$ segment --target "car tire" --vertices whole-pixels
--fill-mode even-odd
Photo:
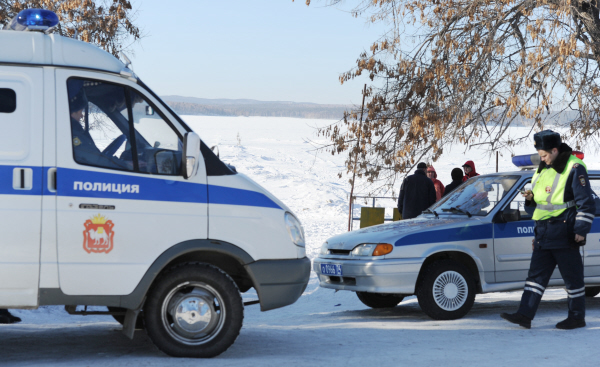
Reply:
[[[136,324],[135,329],[141,330],[144,329],[144,325],[143,312],[140,312],[136,321]],[[107,306],[109,312],[126,312],[127,310],[126,308]],[[124,325],[125,315],[111,315],[119,324]]]
[[[596,287],[586,287],[585,290],[585,297],[594,297],[600,293],[600,287],[598,286],[594,286]]]
[[[461,318],[469,312],[473,305],[475,297],[475,282],[472,275],[464,265],[453,260],[443,260],[434,263],[428,266],[424,273],[417,290],[417,296],[419,304],[422,310],[430,317],[437,320],[452,320]]]
[[[405,297],[400,295],[394,294],[377,293],[363,292],[356,292],[358,299],[365,305],[372,308],[392,308],[397,306]]]
[[[146,330],[150,338],[160,350],[171,356],[180,357],[209,358],[214,357],[224,352],[234,343],[242,327],[244,306],[238,288],[230,276],[218,268],[204,263],[187,263],[175,267],[164,273],[153,286],[144,305],[144,315]]]

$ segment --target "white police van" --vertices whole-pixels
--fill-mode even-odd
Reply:
[[[255,287],[262,311],[293,304],[307,286],[311,264],[305,255],[303,228],[290,209],[266,190],[219,159],[182,120],[123,63],[98,47],[48,32],[59,23],[56,15],[50,11],[29,9],[20,13],[6,30],[0,31],[0,220],[2,227],[0,246],[0,308],[36,308],[41,305],[64,305],[71,314],[89,314],[81,306],[108,306],[109,313],[124,324],[124,332],[132,338],[139,314],[151,339],[163,351],[173,356],[212,357],[224,351],[235,341],[242,325],[244,305],[240,293]]]
[[[435,319],[457,319],[467,314],[473,305],[476,294],[522,289],[528,272],[531,257],[534,226],[531,209],[524,207],[524,199],[517,190],[531,189],[532,170],[483,175],[472,178],[436,203],[417,218],[370,227],[332,237],[323,244],[319,257],[314,262],[314,270],[318,275],[321,287],[353,291],[365,305],[375,308],[396,307],[406,296],[416,295],[423,312]],[[586,296],[594,296],[600,293],[600,221],[595,219],[591,231],[587,237],[587,245],[582,248],[585,271]],[[524,169],[537,168],[540,162],[538,154],[513,157],[513,163]],[[600,191],[600,171],[589,171],[590,182],[595,193]],[[550,286],[563,285],[560,274],[557,269],[551,277]],[[597,215],[600,214],[600,200],[596,197]],[[583,159],[583,153],[577,152],[579,158]]]

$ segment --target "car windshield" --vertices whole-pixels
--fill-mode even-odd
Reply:
[[[520,176],[508,175],[496,175],[492,176],[478,176],[471,179],[453,191],[430,208],[432,210],[439,214],[452,214],[474,216],[486,216],[503,199],[506,194],[514,185],[519,180]]]

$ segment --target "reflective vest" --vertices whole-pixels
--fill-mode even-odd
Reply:
[[[564,197],[565,189],[568,177],[574,164],[580,164],[587,168],[583,161],[576,157],[571,155],[562,174],[558,174],[554,168],[545,168],[538,175],[537,171],[533,176],[532,181],[532,191],[534,195],[534,199],[537,205],[533,215],[533,220],[545,220],[553,217],[557,217],[569,208],[575,206],[574,200],[564,203]]]

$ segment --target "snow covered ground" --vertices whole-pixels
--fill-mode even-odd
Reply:
[[[0,325],[0,366],[64,365],[75,366],[194,366],[200,364],[204,366],[370,366],[376,363],[392,366],[404,365],[425,366],[437,365],[518,366],[554,365],[561,366],[596,366],[600,357],[600,296],[587,300],[587,328],[571,331],[556,330],[553,325],[567,316],[566,292],[560,288],[546,291],[532,330],[521,329],[500,319],[498,313],[516,310],[522,292],[495,293],[477,296],[474,307],[465,318],[453,321],[434,321],[421,312],[415,297],[408,298],[393,310],[372,310],[362,304],[353,293],[321,289],[314,274],[305,293],[294,305],[262,313],[257,306],[247,306],[241,334],[233,346],[221,356],[211,360],[173,359],[158,351],[143,331],[138,331],[131,342],[121,334],[119,325],[107,316],[70,316],[60,307],[43,307],[37,310],[15,310],[24,322],[13,325]],[[330,121],[283,118],[188,116],[184,117],[209,146],[218,144],[222,159],[260,183],[289,206],[299,217],[304,226],[307,238],[307,253],[310,258],[316,257],[321,244],[326,239],[347,229],[349,183],[346,177],[339,179],[337,175],[343,165],[344,158],[316,152],[307,139],[317,140],[314,128]],[[495,172],[495,158],[489,159],[477,150],[464,151],[464,147],[457,147],[435,164],[439,180],[448,185],[452,168],[459,167],[468,159],[474,160],[480,173]],[[585,161],[590,169],[600,169],[599,155],[587,153]],[[514,170],[508,153],[500,161],[500,171]],[[518,154],[531,153],[529,144],[514,150]],[[245,299],[253,299],[256,295],[246,294]]]

